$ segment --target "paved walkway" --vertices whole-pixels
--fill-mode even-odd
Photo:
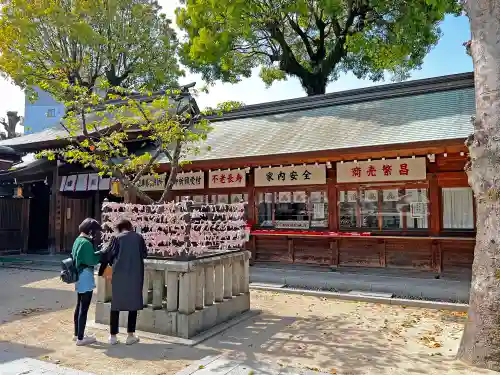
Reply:
[[[4,362],[5,359],[2,359],[2,355],[0,352],[0,374],[3,375],[93,375],[93,374],[70,369],[64,368],[54,364],[30,358],[22,358]]]
[[[429,299],[443,301],[469,303],[470,273],[464,272],[459,274],[447,273],[438,276],[434,273],[415,270],[407,270],[383,268],[378,269],[346,267],[342,267],[334,270],[311,266],[268,264],[258,264],[250,268],[250,279],[251,283],[285,285],[289,287],[327,290],[343,292],[357,291],[381,293],[388,293],[401,298]],[[23,261],[5,262],[3,266],[12,266],[22,268],[29,268],[41,270],[60,271],[60,263],[67,255],[56,254],[54,255],[24,255],[5,257]]]
[[[288,368],[278,368],[268,364],[258,363],[254,361],[248,362],[244,362],[233,360],[222,355],[218,356],[209,356],[179,372],[175,375],[328,375],[328,374],[310,370],[300,370]]]

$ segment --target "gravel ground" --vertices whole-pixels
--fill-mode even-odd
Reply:
[[[257,291],[252,291],[252,308],[260,309],[262,313],[193,348],[146,340],[135,346],[127,347],[121,345],[111,348],[106,344],[107,334],[101,330],[96,332],[99,343],[91,347],[76,347],[72,341],[72,316],[75,296],[72,287],[61,283],[54,273],[14,269],[0,269],[0,349],[20,358],[31,357],[100,375],[123,374],[173,375],[186,366],[208,355],[224,354],[243,361],[260,361],[286,367],[302,368],[343,375],[394,374],[477,375],[497,373],[469,368],[453,360],[461,337],[465,314],[394,306],[343,301],[322,298]],[[94,316],[93,307],[88,317]]]

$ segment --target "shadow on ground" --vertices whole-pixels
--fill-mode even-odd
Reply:
[[[5,363],[15,361],[15,360],[27,357],[34,358],[43,359],[51,353],[51,350],[46,349],[32,346],[17,344],[11,342],[0,340],[0,363]]]
[[[303,368],[313,371],[324,371],[342,375],[387,374],[491,374],[476,369],[472,372],[449,356],[431,355],[423,350],[410,350],[404,345],[391,344],[384,332],[354,326],[341,317],[328,318],[316,316],[311,316],[305,319],[264,314],[236,326],[222,334],[207,341],[200,345],[204,347],[228,352],[228,358],[238,360],[251,367],[258,363],[265,363],[272,367],[293,368]],[[222,365],[220,369],[222,374],[230,370]],[[265,369],[261,374],[266,374]]]
[[[0,324],[22,319],[33,315],[67,309],[75,306],[76,298],[73,285],[68,285],[61,282],[56,283],[58,289],[55,289],[53,279],[58,276],[54,272],[36,271],[6,268],[0,268],[0,301]]]

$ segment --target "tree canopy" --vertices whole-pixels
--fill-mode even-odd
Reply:
[[[190,156],[197,153],[210,128],[208,121],[203,119],[194,99],[187,88],[157,93],[147,92],[132,92],[115,86],[108,101],[95,93],[90,93],[84,88],[72,85],[67,88],[72,91],[74,99],[65,103],[68,110],[60,125],[67,131],[68,146],[54,150],[43,150],[37,157],[46,157],[50,160],[57,158],[68,163],[77,163],[94,169],[102,175],[111,176],[120,181],[126,191],[133,192],[144,202],[152,203],[151,199],[139,188],[141,177],[147,174],[155,174],[160,156],[166,156],[170,165],[170,177],[160,201],[165,200],[173,185],[178,168],[182,162],[188,162]],[[132,152],[129,146],[131,142],[138,142],[142,152]]]
[[[182,62],[195,71],[201,73],[208,82],[219,80],[226,82],[236,82],[251,75],[253,68],[261,66],[260,77],[268,85],[291,76],[298,78],[308,95],[323,94],[328,83],[337,79],[341,73],[352,72],[357,78],[368,78],[375,81],[383,79],[386,72],[396,79],[406,78],[411,70],[418,68],[429,51],[438,41],[441,34],[439,24],[447,13],[459,13],[460,7],[456,0],[415,1],[393,0],[263,0],[184,0],[183,6],[176,10],[178,26],[187,33],[188,38],[181,48]]]
[[[60,85],[62,81],[92,90],[100,80],[106,80],[110,86],[126,87],[132,89],[145,88],[153,90],[176,85],[178,77],[183,73],[178,64],[176,55],[178,40],[169,20],[160,12],[161,8],[156,1],[144,0],[1,0],[0,33],[0,70],[25,90],[37,85],[61,101],[71,99]]]

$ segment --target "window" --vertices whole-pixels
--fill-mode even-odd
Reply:
[[[48,118],[52,118],[56,117],[56,111],[53,107],[51,110],[50,108],[47,112],[47,116]]]
[[[427,189],[416,188],[412,189],[396,188],[373,188],[369,187],[343,191],[339,191],[339,225],[341,230],[350,230],[358,228],[365,230],[394,231],[428,229],[428,208]]]
[[[474,207],[473,209],[474,202],[471,188],[466,187],[464,188],[442,188],[443,229],[461,229],[474,230]]]
[[[211,203],[209,204],[235,203],[239,203],[248,202],[248,193],[242,194],[233,194],[229,195],[227,194],[211,195],[207,195],[177,196],[175,199],[176,202],[192,200],[196,204],[204,204]]]
[[[207,195],[178,196],[175,197],[175,202],[188,201],[192,200],[195,206],[199,206],[205,204],[212,204],[235,203],[248,203],[248,193],[244,193],[242,194],[235,194],[227,195],[229,194]],[[245,215],[244,217],[246,221],[248,217],[248,204],[245,207]]]
[[[258,193],[257,198],[258,224],[261,227],[273,227],[277,229],[308,229],[312,228],[325,229],[328,227],[328,204],[326,191],[311,191],[297,190],[299,191],[267,192]]]

